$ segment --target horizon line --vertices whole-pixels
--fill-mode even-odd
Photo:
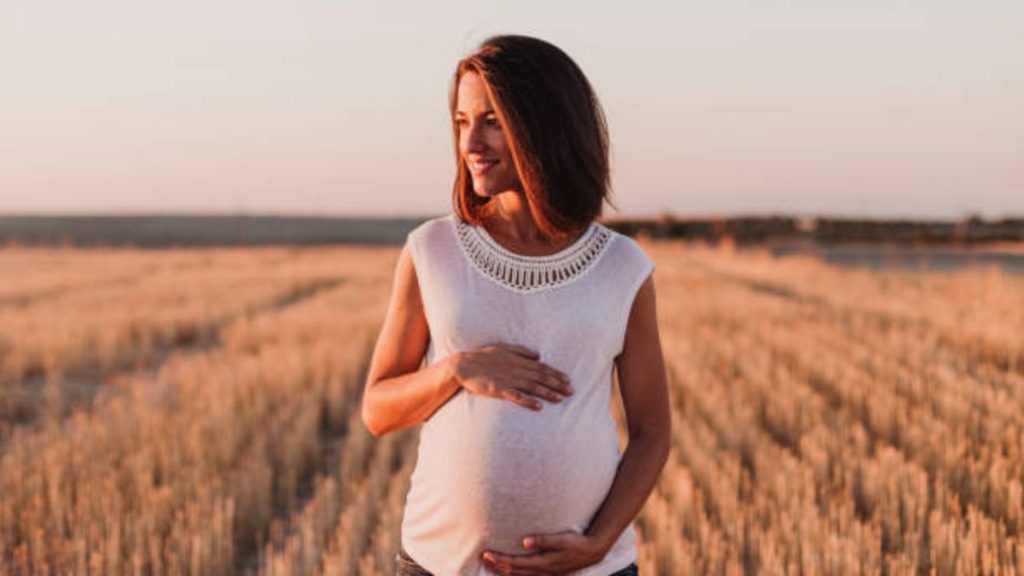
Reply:
[[[809,212],[803,213],[783,210],[775,211],[756,210],[729,212],[685,212],[664,210],[656,212],[647,211],[623,214],[604,214],[597,219],[607,221],[656,220],[669,218],[681,221],[752,218],[769,219],[773,218],[862,220],[891,221],[903,220],[937,222],[958,222],[975,218],[985,221],[995,221],[1024,219],[1024,213],[1003,213],[999,215],[988,215],[975,211],[967,211],[958,216],[941,216],[915,215],[895,213],[890,214]],[[423,220],[444,215],[451,212],[426,212],[417,214],[375,213],[358,212],[346,213],[271,211],[199,211],[178,210],[174,211],[125,211],[111,212],[89,211],[61,212],[0,212],[0,218],[27,218],[34,219],[57,218],[250,218],[382,220]]]

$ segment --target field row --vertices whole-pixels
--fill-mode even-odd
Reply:
[[[1008,333],[1024,312],[1022,279],[992,274],[927,275],[838,270],[800,259],[773,261],[761,256],[666,248],[658,251],[661,322],[675,408],[674,456],[642,517],[646,561],[659,567],[656,573],[752,573],[905,574],[1024,573],[1024,510],[1021,487],[1024,480],[1024,380],[1020,365],[1005,361],[1024,352],[1018,339],[987,341],[983,335]],[[984,292],[1004,314],[981,323],[965,322],[957,334],[951,318],[974,305],[960,300]],[[949,306],[940,308],[936,294],[945,294]]]
[[[260,552],[290,514],[304,504],[317,475],[331,469],[348,437],[362,433],[361,426],[350,431],[366,359],[386,302],[386,285],[393,266],[393,251],[348,249],[303,253],[304,268],[333,274],[343,281],[312,296],[225,323],[217,331],[214,346],[199,350],[172,351],[148,374],[124,374],[116,383],[119,393],[101,395],[93,405],[80,407],[64,419],[15,428],[0,454],[0,574],[96,573],[113,574],[221,574],[257,564]],[[255,262],[265,255],[255,250],[249,257]]]
[[[278,248],[263,250],[160,251],[12,249],[0,252],[0,267],[11,279],[0,297],[0,444],[14,426],[29,424],[43,417],[60,420],[76,407],[89,404],[105,384],[129,372],[151,371],[175,352],[216,347],[221,330],[241,320],[277,310],[322,291],[332,289],[345,280],[345,271],[362,268],[362,252],[338,250],[307,251]]]

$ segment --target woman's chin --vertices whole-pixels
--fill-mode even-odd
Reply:
[[[474,189],[475,194],[480,198],[485,200],[490,198],[494,196],[493,191],[489,188],[483,185],[475,184]]]

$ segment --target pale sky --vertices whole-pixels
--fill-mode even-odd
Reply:
[[[778,213],[899,217],[958,217],[973,211],[989,217],[1024,214],[1024,3],[1016,0],[713,0],[654,3],[524,1],[516,2],[226,1],[44,0],[8,5],[0,14],[0,214],[169,213],[356,215],[431,215],[449,211],[454,164],[446,93],[455,62],[492,33],[536,35],[563,48],[586,72],[605,108],[611,134],[614,196],[623,216],[670,212],[685,215]]]

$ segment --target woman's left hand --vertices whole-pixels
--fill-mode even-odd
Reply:
[[[567,531],[556,533],[527,536],[523,540],[524,549],[537,551],[526,555],[505,554],[487,550],[483,552],[482,559],[488,568],[500,574],[523,575],[543,575],[567,573],[599,562],[607,552],[606,548],[592,538],[574,531]]]

